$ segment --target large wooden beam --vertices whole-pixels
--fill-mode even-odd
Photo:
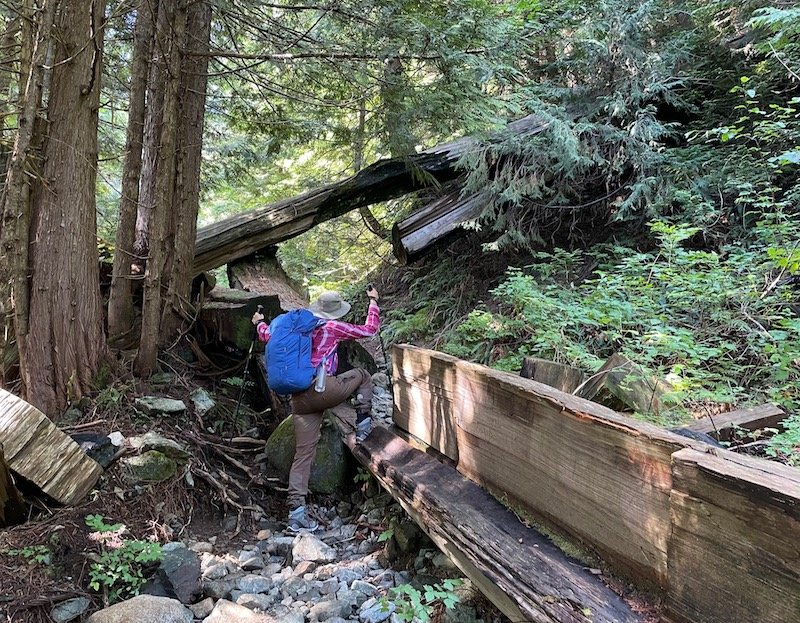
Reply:
[[[417,450],[387,429],[377,427],[364,443],[355,445],[352,433],[353,418],[347,408],[339,407],[335,411],[348,445],[356,458],[373,472],[381,483],[440,548],[510,620],[540,623],[630,623],[641,620],[623,601],[580,563],[569,558],[535,530],[525,527],[515,515],[477,485],[459,474],[456,470]]]
[[[630,578],[647,581],[663,588],[667,582],[667,552],[670,535],[671,454],[696,443],[647,423],[635,421],[602,406],[530,380],[431,351],[408,346],[395,346],[393,354],[394,420],[397,425],[454,460],[462,474],[584,541]]]
[[[670,585],[666,602],[671,620],[698,623],[742,622],[785,623],[800,619],[800,471],[781,464],[723,451],[709,453],[685,449],[673,455],[672,513],[674,526],[670,549]]]
[[[786,412],[776,405],[770,403],[727,412],[705,417],[685,427],[692,431],[707,434],[722,441],[729,441],[732,436],[734,429],[738,428],[752,432],[764,428],[778,428],[780,424],[786,417]]]
[[[87,456],[73,440],[59,429],[40,411],[28,403],[0,388],[0,442],[3,446],[8,467],[16,473],[32,482],[46,494],[58,502],[70,505],[81,500],[94,485],[103,470],[99,464]]]
[[[312,190],[302,195],[273,203],[258,209],[237,215],[198,229],[196,240],[194,267],[195,274],[220,266],[301,234],[321,222],[334,218],[354,209],[401,196],[419,189],[440,184],[457,177],[456,163],[464,154],[480,145],[480,141],[471,137],[466,137],[405,157],[380,160],[347,179]],[[534,114],[508,124],[506,131],[521,137],[541,131],[547,125]]]

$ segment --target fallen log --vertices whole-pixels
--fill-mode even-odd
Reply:
[[[403,266],[417,259],[434,244],[457,229],[465,222],[478,217],[484,207],[480,195],[474,194],[462,199],[460,187],[439,198],[393,226],[392,235],[393,252]]]
[[[413,448],[386,428],[376,428],[364,443],[354,445],[352,410],[339,406],[334,411],[347,444],[360,462],[371,470],[383,486],[430,537],[503,613],[513,621],[527,621],[539,623],[630,623],[643,620],[581,563],[569,558],[542,535],[522,524],[515,515],[480,487],[430,456]]]
[[[59,429],[40,411],[28,403],[0,388],[0,441],[3,445],[8,466],[11,470],[35,484],[46,494],[61,504],[73,504],[82,499],[94,485],[104,469],[82,451],[77,443]]]
[[[426,187],[435,186],[453,179],[458,175],[456,164],[463,155],[476,148],[481,143],[473,137],[464,137],[412,155],[378,161],[345,180],[320,187],[296,197],[288,198],[248,212],[236,215],[198,229],[195,248],[194,273],[221,266],[301,234],[320,223],[361,207],[395,198]],[[539,132],[547,125],[537,115],[530,115],[507,125],[506,132],[521,137]]]

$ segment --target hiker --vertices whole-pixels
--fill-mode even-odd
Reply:
[[[372,400],[372,376],[365,370],[358,368],[336,375],[338,364],[337,346],[342,341],[374,336],[380,328],[380,311],[377,303],[379,296],[376,288],[369,286],[366,293],[370,301],[366,321],[362,326],[338,320],[349,312],[351,305],[336,292],[324,292],[308,308],[316,318],[316,327],[311,330],[311,366],[324,370],[322,380],[318,372],[316,381],[307,389],[290,394],[290,401],[296,440],[294,460],[290,469],[288,490],[289,530],[295,532],[305,529],[315,531],[319,524],[308,517],[306,510],[306,498],[310,473],[319,439],[324,410],[342,403],[353,394],[356,413],[356,440],[361,443],[372,430],[371,410]],[[264,320],[263,314],[256,312],[252,318],[260,341],[267,343],[271,338],[270,327]]]

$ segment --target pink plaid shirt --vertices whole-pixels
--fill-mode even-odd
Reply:
[[[351,339],[358,339],[372,336],[376,334],[380,327],[380,310],[375,300],[371,300],[364,325],[357,325],[337,320],[321,320],[321,324],[312,331],[312,349],[311,364],[316,367],[326,357],[326,371],[331,375],[335,374],[338,367],[338,360],[337,347],[340,341]],[[257,326],[259,340],[266,343],[270,337],[269,326],[266,322],[260,321]]]

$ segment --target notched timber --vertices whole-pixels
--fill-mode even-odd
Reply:
[[[388,429],[376,428],[363,444],[354,445],[351,419],[344,408],[338,408],[335,412],[355,457],[375,474],[383,485],[432,539],[506,616],[515,621],[531,621],[539,623],[631,623],[642,620],[625,602],[578,562],[570,559],[539,533],[525,526],[507,509],[478,485],[463,477],[451,467],[412,447]]]

